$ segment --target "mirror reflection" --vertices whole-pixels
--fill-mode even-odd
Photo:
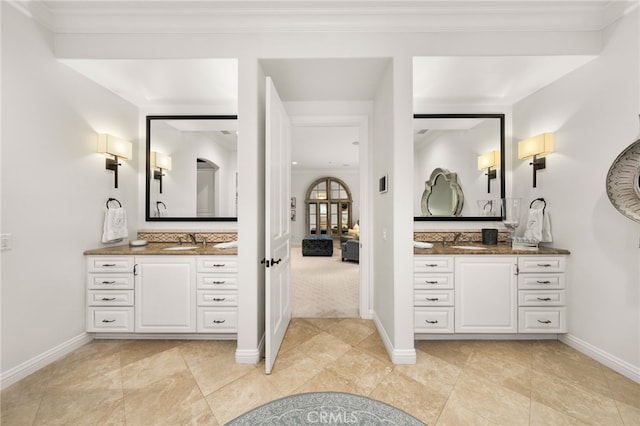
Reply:
[[[146,219],[152,221],[237,221],[237,189],[238,181],[237,134],[237,116],[147,116],[147,144]]]
[[[430,178],[425,184],[425,189],[422,196],[421,202],[422,212],[423,216],[459,216],[463,206],[464,202],[463,192],[457,181],[457,175],[445,169],[438,168],[433,171]]]
[[[504,161],[502,153],[504,149],[504,114],[415,114],[414,119],[414,220],[453,220],[457,221],[472,220],[500,220],[500,209],[493,206],[499,206],[499,200],[504,197]],[[456,190],[452,188],[446,180],[444,172],[436,173],[437,170],[446,171],[449,177],[455,176]],[[434,207],[433,199],[441,197],[441,207]],[[433,200],[426,203],[429,198]]]

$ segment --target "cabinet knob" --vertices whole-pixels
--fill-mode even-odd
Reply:
[[[552,265],[553,264],[546,263],[544,264],[538,263],[537,266],[542,267],[551,267]]]
[[[540,323],[547,324],[551,324],[551,321],[549,320],[536,320]]]
[[[213,297],[212,300],[215,301],[223,301],[227,298],[219,298]]]
[[[112,281],[102,281],[102,284],[114,284],[117,282],[114,280]]]
[[[213,320],[212,322],[215,324],[221,324],[225,322],[227,320]]]
[[[104,297],[100,300],[105,301],[112,301],[117,299],[115,297],[107,298],[109,297]]]
[[[425,283],[428,284],[438,284],[438,281],[432,281],[426,280]]]
[[[431,298],[427,297],[426,300],[431,301],[437,301],[440,299],[436,297],[437,298]]]
[[[426,267],[436,267],[439,265],[437,264],[425,264]]]
[[[536,282],[539,284],[549,284],[552,282],[548,280],[537,280]]]
[[[117,265],[115,264],[112,263],[108,264],[102,264],[102,267],[113,267]]]
[[[227,264],[214,264],[211,266],[216,267],[223,267]]]
[[[551,301],[551,298],[547,297],[544,298],[538,297],[537,300],[544,301]]]
[[[225,284],[226,281],[212,281],[212,284],[218,285]]]
[[[102,322],[105,323],[112,323],[116,321],[115,319],[107,320],[109,319],[103,319]]]
[[[437,324],[438,322],[438,320],[425,320],[426,323],[433,324]]]

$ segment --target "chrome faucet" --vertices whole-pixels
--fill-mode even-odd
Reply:
[[[188,233],[188,235],[191,240],[193,244],[193,245],[197,245],[196,233]]]
[[[457,243],[459,238],[460,239],[462,237],[462,233],[460,232],[455,232],[454,235],[452,243],[454,245],[458,244]]]

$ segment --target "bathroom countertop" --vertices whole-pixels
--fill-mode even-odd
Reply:
[[[439,241],[438,243],[433,243],[433,248],[426,249],[420,248],[414,248],[414,255],[501,255],[566,255],[571,254],[569,250],[550,247],[541,247],[537,250],[513,249],[510,244],[486,245],[478,243],[469,243],[463,242],[455,245],[462,246],[473,246],[484,247],[487,249],[468,249],[454,248],[451,243],[445,245]]]
[[[200,242],[196,248],[187,250],[165,250],[165,248],[178,246],[178,243],[148,243],[147,245],[134,247],[129,245],[123,245],[99,248],[95,249],[87,250],[82,254],[87,255],[175,255],[237,255],[237,248],[219,249],[214,247],[215,244],[208,244],[205,248]],[[184,242],[183,246],[190,246],[191,244]]]

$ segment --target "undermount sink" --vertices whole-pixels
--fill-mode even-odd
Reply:
[[[486,250],[487,248],[482,246],[464,245],[453,245],[455,246],[451,246],[451,248],[457,249],[474,250]]]
[[[169,247],[162,249],[164,250],[173,251],[190,250],[195,249],[198,247],[196,246],[171,246],[173,247]]]

